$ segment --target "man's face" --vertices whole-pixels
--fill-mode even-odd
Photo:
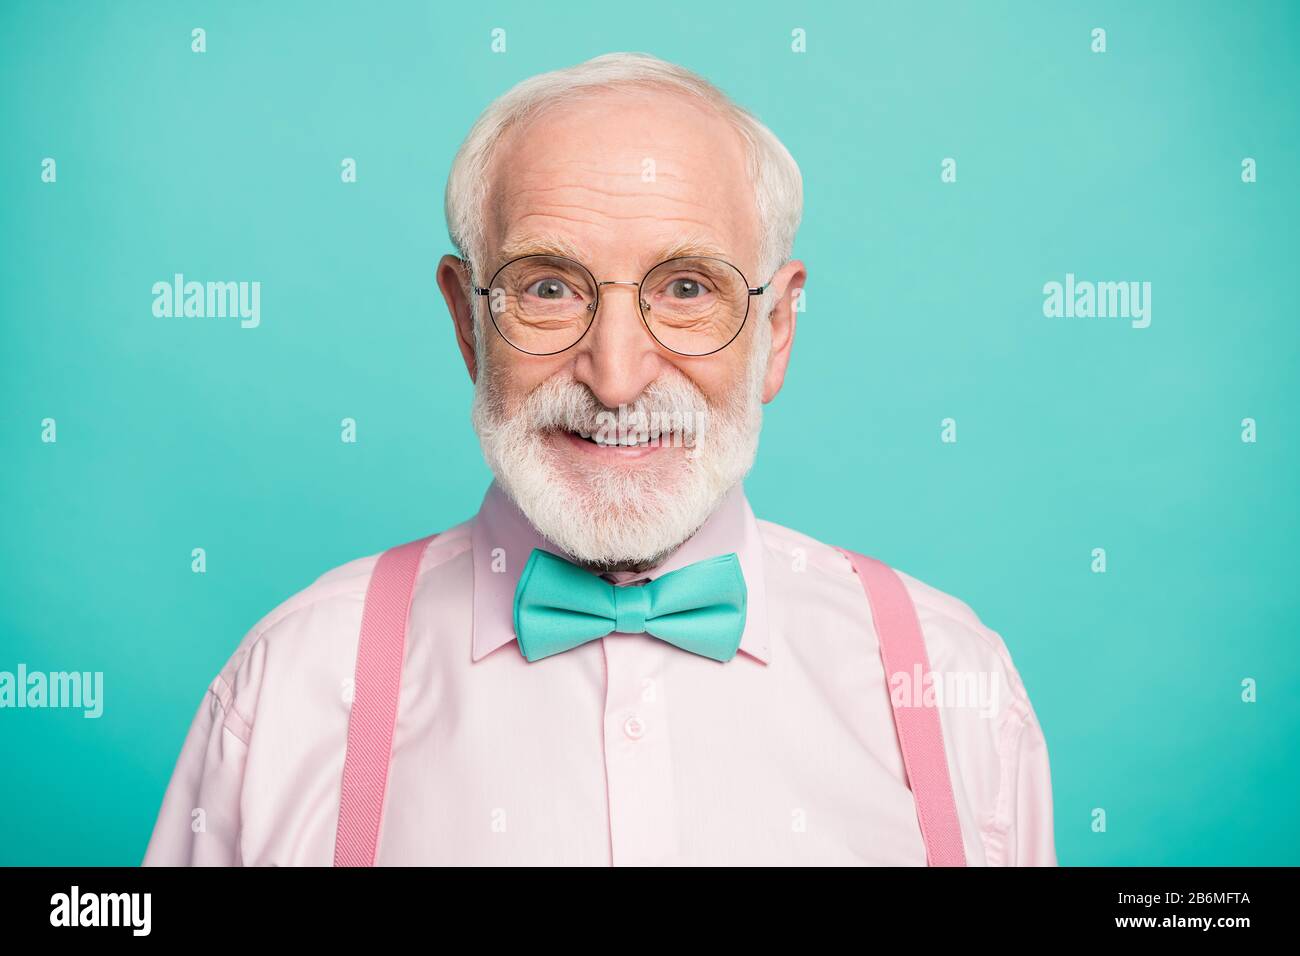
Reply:
[[[515,350],[491,325],[485,300],[465,302],[462,279],[445,258],[438,278],[457,322],[462,349],[476,385],[474,419],[487,459],[498,480],[542,533],[578,560],[598,567],[638,567],[654,563],[690,536],[753,463],[763,403],[779,389],[794,318],[791,314],[775,339],[768,313],[798,270],[782,269],[782,284],[751,300],[748,319],[733,342],[707,356],[681,356],[657,343],[643,323],[634,286],[603,285],[595,321],[577,344],[555,355],[537,356]],[[504,261],[526,253],[572,254],[599,280],[635,281],[687,240],[734,264],[752,287],[773,278],[759,275],[760,228],[744,145],[729,123],[685,98],[662,93],[605,93],[588,100],[551,108],[507,133],[495,155],[485,221],[485,262],[475,264],[474,284],[486,285]],[[624,421],[644,426],[630,434],[611,429],[622,409]],[[584,433],[625,443],[600,445]],[[477,345],[468,321],[481,323]]]

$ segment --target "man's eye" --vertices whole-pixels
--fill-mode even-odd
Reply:
[[[537,298],[553,300],[566,298],[566,293],[572,294],[563,281],[556,279],[544,279],[533,283],[526,291]]]
[[[675,298],[696,298],[705,294],[708,290],[697,280],[684,278],[674,280],[668,285],[669,295]]]

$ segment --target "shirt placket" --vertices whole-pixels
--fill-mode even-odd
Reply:
[[[644,634],[615,633],[602,639],[606,665],[606,694],[604,714],[604,752],[607,782],[612,866],[662,865],[676,861],[678,848],[665,674],[671,653],[685,653]]]

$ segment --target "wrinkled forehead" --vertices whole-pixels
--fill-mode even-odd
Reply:
[[[707,104],[683,94],[659,90],[617,90],[552,104],[505,133],[490,165],[485,227],[486,255],[497,264],[516,255],[550,251],[580,259],[596,270],[649,268],[662,250],[689,244],[707,248],[749,271],[756,266],[759,225],[755,193],[745,142],[734,126]]]

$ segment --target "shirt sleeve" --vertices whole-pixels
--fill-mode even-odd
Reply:
[[[999,743],[1001,782],[993,826],[983,832],[989,864],[1005,866],[1057,866],[1054,839],[1053,803],[1048,753],[1045,737],[1027,697],[1022,697],[1011,710],[1002,728]]]
[[[1024,866],[1057,866],[1054,839],[1053,801],[1048,753],[1045,737],[1031,708],[1021,739],[1018,758],[1018,783],[1016,825],[1017,839],[1016,865]]]
[[[212,682],[199,704],[172,774],[143,861],[143,866],[232,866],[241,864],[239,849],[240,802],[247,751],[247,732],[241,736],[242,724],[231,707],[231,691],[220,676]]]

